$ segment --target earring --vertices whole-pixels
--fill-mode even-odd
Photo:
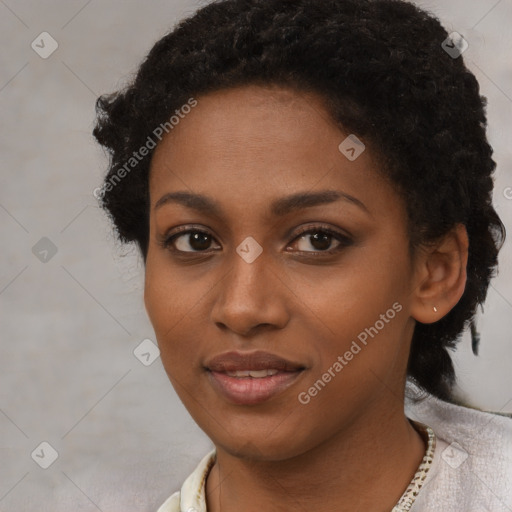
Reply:
[[[436,307],[434,306],[433,308],[434,312],[437,312],[438,311]]]

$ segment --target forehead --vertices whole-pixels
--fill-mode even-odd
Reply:
[[[300,93],[296,91],[275,86],[264,87],[253,85],[240,87],[213,92],[197,98],[197,106],[189,113],[183,117],[158,146],[153,159],[158,160],[159,153],[182,144],[189,145],[201,142],[201,151],[216,152],[216,156],[221,156],[224,149],[238,158],[259,146],[265,148],[265,153],[292,148],[296,152],[301,150],[295,146],[300,138],[302,151],[318,149],[319,144],[328,128],[338,131],[323,105],[322,97],[309,93]],[[197,158],[201,157],[198,150]],[[336,134],[337,139],[342,134]],[[261,159],[266,155],[260,154]]]
[[[152,209],[165,193],[182,190],[218,197],[219,201],[233,204],[233,195],[236,194],[238,202],[253,207],[266,205],[270,199],[306,190],[335,189],[378,207],[377,194],[384,206],[394,192],[377,172],[377,164],[369,146],[355,148],[360,155],[350,160],[344,152],[349,134],[336,125],[325,108],[322,97],[277,87],[266,88],[252,85],[208,94],[197,98],[197,106],[180,120],[179,124],[159,143],[152,158],[150,177],[150,194]]]

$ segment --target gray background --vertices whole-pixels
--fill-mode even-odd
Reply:
[[[143,339],[155,339],[143,306],[143,266],[134,249],[116,244],[111,228],[92,195],[106,167],[106,158],[93,141],[94,105],[97,95],[117,89],[129,79],[150,47],[179,19],[193,12],[200,4],[189,1],[58,0],[42,2],[15,0],[0,0],[0,105],[1,113],[0,228],[1,244],[0,287],[0,511],[153,511],[176,489],[212,445],[187,414],[168,381],[159,359],[145,367],[132,353]],[[489,136],[497,162],[494,201],[505,226],[512,226],[512,201],[506,187],[512,187],[511,121],[512,117],[512,0],[440,0],[417,3],[438,15],[448,30],[461,32],[470,44],[463,57],[481,84],[481,91],[488,99]],[[478,314],[482,340],[480,357],[473,357],[468,333],[454,356],[461,392],[474,405],[490,410],[512,412],[512,388],[510,331],[512,327],[512,255],[508,239],[500,255],[500,273],[490,287],[484,313]],[[42,59],[30,46],[42,31],[48,31],[60,46],[48,59]],[[48,441],[60,455],[48,469],[42,469],[30,456],[42,441]],[[44,236],[57,247],[57,253],[45,263],[36,258],[31,249]]]

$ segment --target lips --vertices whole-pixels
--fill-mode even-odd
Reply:
[[[237,405],[255,405],[266,401],[282,392],[293,384],[302,374],[305,366],[270,353],[260,351],[251,353],[229,352],[213,357],[205,365],[211,385],[224,398]]]
[[[282,372],[302,370],[306,367],[300,364],[283,358],[271,353],[260,351],[242,353],[233,351],[221,354],[212,358],[206,362],[205,366],[207,370],[218,372],[253,371],[266,370],[277,370]]]

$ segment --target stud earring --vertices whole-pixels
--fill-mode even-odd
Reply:
[[[434,306],[433,308],[434,312],[437,312],[438,311],[436,307]]]

